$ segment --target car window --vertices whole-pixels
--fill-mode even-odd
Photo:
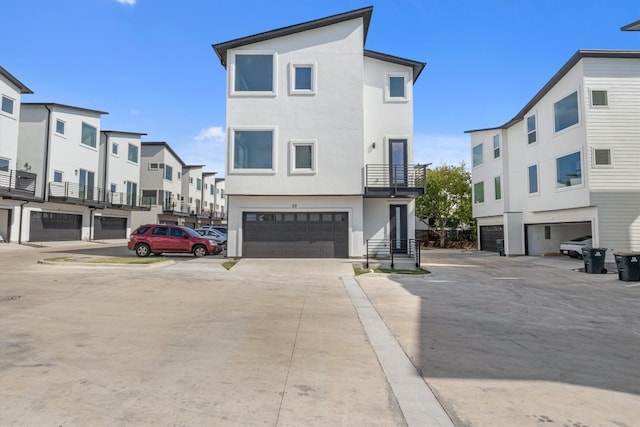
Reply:
[[[146,233],[149,229],[151,227],[147,226],[141,226],[132,233],[133,234],[142,234]]]
[[[168,228],[166,227],[157,227],[152,231],[152,235],[155,235],[164,236],[168,235]]]
[[[176,228],[171,228],[170,231],[170,235],[173,237],[184,237],[185,235],[184,231],[180,229]]]

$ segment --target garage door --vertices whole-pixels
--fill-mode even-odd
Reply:
[[[329,212],[287,213],[265,212],[263,213],[243,213],[243,256],[254,258],[348,258],[348,212]]]
[[[42,212],[31,212],[30,221],[30,229],[29,242],[81,240],[82,215]]]
[[[127,218],[97,216],[94,219],[94,239],[126,239]]]
[[[496,241],[498,239],[504,239],[503,225],[494,225],[492,226],[480,226],[480,246],[481,250],[488,251],[498,252],[498,249]]]

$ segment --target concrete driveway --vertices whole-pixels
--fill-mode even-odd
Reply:
[[[122,249],[121,244],[85,244],[37,248],[0,246],[0,426],[79,425],[366,426],[444,425],[426,416],[416,423],[400,405],[403,398],[391,388],[393,370],[381,369],[389,349],[377,345],[379,331],[388,327],[390,340],[399,342],[412,362],[406,382],[425,379],[456,426],[636,426],[640,404],[640,285],[618,280],[616,274],[590,275],[573,271],[580,263],[570,259],[509,258],[478,252],[426,250],[422,262],[433,274],[424,276],[369,274],[357,277],[356,286],[367,295],[354,300],[350,262],[343,260],[243,260],[229,272],[221,266],[223,257],[170,257],[178,262],[163,267],[61,267],[35,264],[41,258],[98,251],[111,256]],[[381,316],[381,329],[372,333],[367,315],[361,310],[371,303],[370,316]],[[431,405],[415,403],[418,412]]]

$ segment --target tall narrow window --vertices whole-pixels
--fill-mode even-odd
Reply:
[[[473,167],[475,167],[483,164],[483,145],[482,143],[473,147],[473,157],[472,161],[473,163]]]
[[[493,144],[494,158],[499,158],[500,156],[500,135],[498,134],[493,136]]]
[[[537,130],[536,117],[537,116],[533,115],[527,118],[527,132],[528,144],[536,143],[537,139]]]
[[[95,148],[97,139],[97,129],[89,124],[82,122],[82,130],[81,143],[88,146]]]
[[[495,196],[495,200],[501,200],[501,178],[500,176],[496,176],[495,178],[494,176],[494,186]]]
[[[112,154],[115,156],[117,156],[119,151],[119,145],[116,143],[112,143]]]
[[[202,180],[199,178],[197,178],[196,181],[196,190],[200,191],[201,190]]]
[[[172,166],[166,165],[165,166],[165,179],[169,181],[172,181]]]
[[[132,144],[128,144],[128,159],[129,161],[137,164],[138,162],[138,148],[136,145]]]
[[[63,135],[65,134],[65,122],[61,120],[57,119],[59,120],[56,120],[56,133]]]
[[[579,123],[578,100],[577,92],[575,92],[555,103],[554,106],[555,131],[558,132]]]
[[[474,203],[477,204],[484,203],[484,182],[474,183]]]
[[[532,165],[528,167],[528,172],[529,194],[533,194],[538,193],[538,169],[537,165]]]

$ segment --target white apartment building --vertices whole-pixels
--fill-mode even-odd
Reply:
[[[216,176],[217,172],[203,172],[202,175],[203,182],[202,201],[203,213],[209,218],[211,222],[218,219],[216,216],[216,211],[215,207],[216,203]]]
[[[214,213],[214,218],[217,218],[218,221],[226,224],[227,217],[226,212],[227,212],[226,207],[227,206],[225,189],[226,187],[225,182],[225,178],[215,178],[215,186]]]
[[[473,189],[473,213],[478,222],[479,249],[496,250],[496,239],[504,239],[506,255],[533,255],[558,252],[560,243],[584,235],[592,235],[594,247],[607,247],[610,260],[614,251],[640,251],[640,51],[579,50],[512,120],[499,127],[468,131],[471,138]]]
[[[225,179],[229,236],[227,255],[235,257],[358,257],[365,255],[368,240],[385,240],[396,253],[407,253],[414,234],[414,198],[424,194],[425,166],[413,166],[413,85],[424,67],[423,63],[364,49],[373,7],[357,10],[217,44],[213,47],[227,73],[227,169]]]

